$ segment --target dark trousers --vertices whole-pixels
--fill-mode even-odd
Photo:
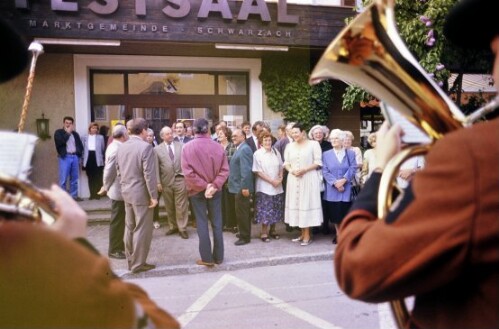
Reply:
[[[220,191],[216,192],[211,199],[206,199],[204,195],[205,191],[203,191],[189,197],[192,205],[197,223],[197,230],[199,241],[199,251],[202,261],[212,263],[212,262],[221,263],[224,258],[223,232],[222,227],[221,197],[222,193]],[[209,230],[209,223],[211,224],[213,239],[213,249],[212,246]]]
[[[235,205],[235,209],[238,227],[239,229],[239,235],[240,233],[239,239],[247,241],[250,241],[251,235],[251,216],[250,218],[251,198],[249,197],[244,197],[240,192],[234,195]]]
[[[160,209],[159,208],[160,206],[159,205],[161,198],[161,192],[158,192],[158,203],[154,209],[153,216],[153,222],[158,222],[160,221],[159,212]]]
[[[124,245],[125,219],[125,205],[124,201],[111,200],[111,217],[109,231],[109,247],[108,252],[110,253],[123,252],[125,248]]]
[[[222,212],[223,224],[224,228],[229,228],[231,229],[237,227],[237,224],[235,212],[235,205],[234,194],[230,193],[225,186],[222,191]]]
[[[103,177],[103,171],[104,167],[102,165],[101,167],[97,166],[96,156],[95,151],[89,151],[87,163],[85,168],[88,178],[89,189],[91,198],[99,198],[97,193],[100,189],[102,185]]]

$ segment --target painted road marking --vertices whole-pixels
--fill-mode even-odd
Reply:
[[[232,284],[250,293],[275,307],[320,329],[342,329],[342,328],[334,325],[303,310],[291,305],[259,288],[241,279],[229,274],[225,274],[216,282],[187,309],[178,319],[178,320],[183,328],[194,319],[207,305],[211,301],[220,293],[223,288],[230,284]]]

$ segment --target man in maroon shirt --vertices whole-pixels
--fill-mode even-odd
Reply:
[[[197,223],[197,231],[199,239],[199,251],[202,258],[196,262],[199,265],[211,266],[223,263],[224,253],[222,223],[221,200],[222,188],[229,174],[229,168],[227,158],[223,149],[220,145],[211,139],[209,133],[209,125],[206,119],[202,118],[196,120],[193,125],[193,130],[195,134],[195,138],[190,142],[184,145],[181,157],[181,164],[189,196]],[[208,219],[210,219],[213,232],[214,245],[212,249],[208,226]]]

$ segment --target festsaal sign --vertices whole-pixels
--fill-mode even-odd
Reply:
[[[335,27],[335,22],[339,22],[338,31],[343,25],[342,19],[351,14],[351,8],[321,8],[323,13],[309,10],[311,6],[288,5],[285,0],[280,0],[276,3],[269,3],[262,0],[244,0],[240,1],[218,0],[11,0],[0,3],[0,12],[7,12],[15,24],[34,37],[62,37],[73,38],[161,40],[200,42],[251,42],[264,44],[315,45],[310,40],[320,39],[320,33],[328,32],[327,25]],[[322,16],[326,17],[333,10],[339,11],[341,21],[337,19],[321,20]],[[325,42],[330,41],[332,32],[328,34]]]

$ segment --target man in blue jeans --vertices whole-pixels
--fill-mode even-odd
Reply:
[[[199,265],[210,266],[223,263],[224,251],[222,224],[221,199],[222,188],[229,174],[228,160],[222,147],[210,138],[208,121],[203,118],[195,120],[193,127],[195,138],[191,141],[183,146],[183,151],[181,157],[181,166],[190,200],[195,216],[197,224],[197,231],[199,239],[199,250],[201,259],[196,262]],[[212,249],[208,225],[209,220],[213,231],[213,237],[214,241]]]
[[[63,120],[63,128],[56,130],[54,135],[54,139],[59,161],[59,184],[63,190],[67,191],[67,181],[69,178],[69,194],[77,201],[82,201],[82,199],[78,197],[78,186],[79,164],[79,160],[83,152],[83,145],[79,135],[74,129],[74,118],[67,116]]]

